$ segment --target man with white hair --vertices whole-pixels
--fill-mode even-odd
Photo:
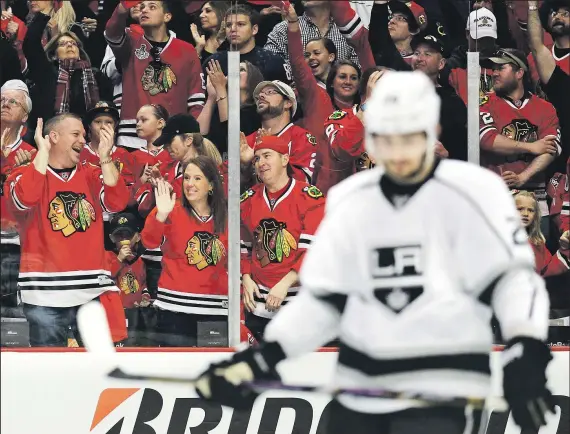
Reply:
[[[6,206],[3,186],[6,179],[13,169],[31,160],[35,150],[31,145],[23,141],[22,137],[25,131],[25,124],[32,107],[27,86],[20,80],[9,80],[1,87],[0,94],[1,148],[0,159],[1,163],[0,182],[0,249],[1,277],[0,281],[2,302],[3,306],[14,306],[17,302],[16,294],[20,255],[20,243],[17,224],[15,219]]]
[[[478,166],[458,161],[437,159],[434,154],[438,128],[440,100],[430,79],[421,72],[387,72],[376,86],[365,110],[366,149],[379,165],[348,178],[330,190],[323,219],[300,270],[301,289],[295,299],[281,309],[267,326],[263,343],[237,353],[230,359],[213,365],[199,378],[196,387],[200,397],[234,407],[251,405],[257,395],[245,382],[278,377],[275,367],[280,361],[313,351],[338,336],[340,343],[334,386],[341,390],[329,406],[324,431],[329,434],[372,433],[443,434],[477,433],[481,427],[481,412],[470,407],[452,407],[441,401],[425,407],[410,398],[389,399],[343,393],[343,388],[416,393],[432,396],[486,397],[491,389],[490,354],[493,342],[490,320],[493,314],[498,318],[507,344],[504,354],[503,388],[514,418],[524,430],[537,430],[545,423],[544,414],[554,409],[551,394],[546,387],[546,366],[552,357],[546,343],[549,301],[543,280],[534,272],[534,258],[509,191],[498,176]]]

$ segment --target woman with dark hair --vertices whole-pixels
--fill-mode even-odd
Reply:
[[[161,248],[163,255],[162,265],[163,269],[159,282],[154,306],[158,308],[157,339],[160,346],[169,347],[198,346],[198,325],[217,327],[212,323],[227,323],[228,307],[227,276],[227,208],[222,182],[217,166],[209,157],[199,156],[188,161],[184,167],[181,199],[177,199],[177,194],[173,192],[172,186],[162,179],[158,181],[155,188],[156,206],[147,219],[142,235],[143,244],[148,248]]]
[[[360,102],[359,85],[362,73],[358,65],[350,60],[339,60],[333,64],[327,77],[326,84],[326,89],[335,109],[344,107],[359,106]]]
[[[60,32],[45,45],[45,51],[42,42],[42,34],[51,17],[42,13],[38,13],[30,24],[23,45],[23,50],[28,63],[27,79],[31,82],[30,93],[34,108],[30,121],[33,126],[37,117],[50,118],[54,115],[71,112],[83,117],[100,99],[109,101],[112,97],[112,90],[110,82],[95,68],[91,66],[89,57],[83,48],[83,44],[76,34],[69,31]]]
[[[198,56],[202,59],[206,59],[211,55],[218,51],[225,40],[225,28],[224,21],[227,10],[230,8],[230,3],[226,1],[208,1],[201,6],[199,17],[201,25],[191,24],[191,30]]]

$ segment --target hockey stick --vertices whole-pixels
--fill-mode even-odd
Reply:
[[[317,386],[287,385],[277,381],[255,381],[245,384],[258,391],[287,391],[323,393],[335,396],[342,394],[365,397],[413,401],[423,405],[461,407],[471,406],[475,409],[491,408],[497,411],[506,411],[508,407],[505,401],[499,397],[486,398],[474,397],[452,397],[412,392],[401,392],[383,389],[349,388],[330,389]],[[190,378],[168,376],[135,374],[127,373],[120,368],[116,368],[108,374],[110,378],[135,381],[151,381],[192,385],[198,380]]]
[[[257,381],[247,384],[252,388],[258,391],[267,391],[272,390],[325,393],[334,396],[341,394],[356,396],[391,399],[412,401],[423,405],[461,407],[470,406],[477,409],[492,408],[496,411],[505,411],[508,407],[503,398],[493,397],[488,399],[477,397],[455,397],[441,396],[411,392],[400,392],[391,390],[359,388],[333,389],[316,386],[303,386],[283,384],[279,381]],[[101,354],[110,354],[115,352],[105,312],[102,306],[97,302],[91,302],[81,307],[78,312],[77,320],[82,339],[88,351]],[[124,371],[119,366],[108,373],[108,378],[133,381],[150,381],[191,385],[195,383],[196,379],[180,377],[142,374],[132,374]]]

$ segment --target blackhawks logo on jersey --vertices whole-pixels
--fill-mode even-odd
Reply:
[[[189,265],[194,266],[200,271],[209,266],[214,266],[227,254],[223,243],[219,240],[218,236],[205,231],[196,231],[187,243],[187,246],[184,253],[186,254]]]
[[[244,202],[246,200],[251,197],[255,194],[255,191],[251,189],[249,189],[243,193],[240,197],[240,203]]]
[[[129,270],[126,274],[122,276],[119,282],[119,287],[124,294],[130,294],[138,292],[140,285],[134,274]]]
[[[306,136],[308,141],[311,145],[315,146],[317,143],[316,137],[310,133],[308,132],[307,131]]]
[[[501,134],[513,140],[517,141],[530,143],[534,142],[538,140],[538,126],[531,124],[527,119],[515,119],[507,125],[502,129]]]
[[[96,215],[94,207],[86,198],[85,194],[66,191],[56,193],[55,197],[49,202],[49,209],[47,217],[50,221],[53,231],[61,231],[64,236],[68,237],[77,232],[85,232],[96,219]]]
[[[287,229],[285,223],[276,221],[274,218],[261,220],[259,224],[254,231],[254,249],[256,257],[262,268],[271,263],[281,263],[283,259],[290,256],[292,250],[297,250],[297,243],[295,239]]]
[[[357,172],[370,169],[374,167],[375,167],[375,163],[374,163],[367,152],[363,152],[356,160],[355,164],[356,168]]]
[[[339,120],[345,117],[347,113],[341,110],[337,110],[330,115],[328,119],[331,120]]]
[[[143,89],[148,92],[152,97],[160,93],[168,93],[177,82],[177,78],[170,66],[170,64],[163,63],[160,59],[159,54],[153,53],[154,59],[147,67],[144,71],[141,80]],[[154,49],[151,49],[152,54]]]
[[[303,192],[304,192],[310,197],[314,199],[318,199],[324,197],[324,194],[315,186],[310,185],[303,188]]]

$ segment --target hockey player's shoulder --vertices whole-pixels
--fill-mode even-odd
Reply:
[[[342,181],[330,189],[327,195],[327,209],[330,210],[336,207],[340,204],[344,204],[348,203],[348,200],[353,199],[357,193],[365,191],[375,186],[378,186],[379,181],[383,173],[382,169],[378,167],[372,169],[359,172]]]
[[[443,160],[439,164],[435,174],[435,179],[469,199],[474,200],[478,203],[483,203],[492,200],[493,197],[503,197],[508,194],[508,190],[502,178],[493,172],[475,164],[454,160]]]

